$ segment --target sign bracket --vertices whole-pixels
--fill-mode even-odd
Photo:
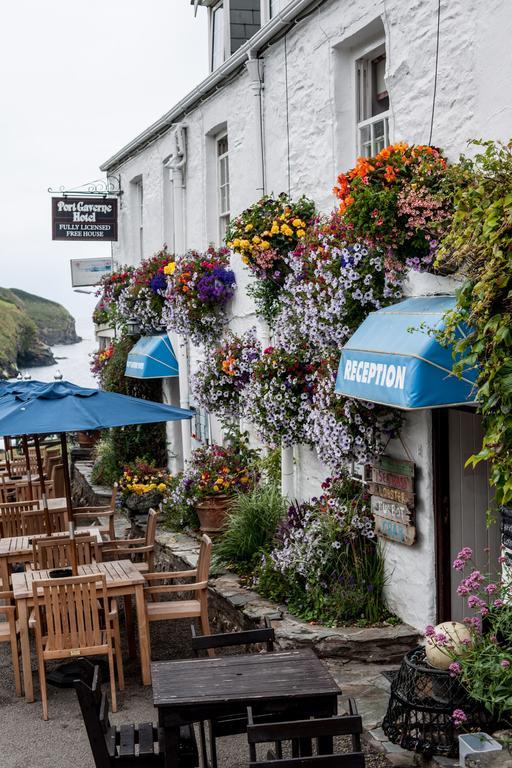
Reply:
[[[105,197],[116,196],[120,197],[123,193],[121,186],[121,177],[113,175],[106,178],[99,179],[68,189],[63,186],[55,189],[51,187],[47,188],[48,193],[65,197],[82,196],[100,196]]]

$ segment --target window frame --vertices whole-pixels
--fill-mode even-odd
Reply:
[[[137,227],[138,235],[138,245],[140,261],[142,261],[144,257],[144,239],[143,235],[144,231],[144,194],[143,179],[141,178],[136,181],[137,193],[137,201],[138,223]]]
[[[215,154],[216,176],[217,211],[219,244],[222,244],[225,237],[226,230],[230,220],[230,185],[229,162],[229,142],[227,128],[215,136]],[[221,183],[222,177],[222,161],[226,161],[226,180],[224,184]],[[223,190],[227,190],[226,198],[228,205],[227,209],[223,209],[222,204],[223,194]],[[219,155],[219,144],[226,139],[226,151]]]
[[[220,0],[215,5],[211,7],[210,18],[210,32],[209,36],[210,40],[210,71],[213,72],[225,62],[227,57],[226,52],[226,11],[229,15],[229,8],[224,0]],[[215,14],[222,8],[222,22],[220,27],[222,60],[217,63],[214,61],[215,51]]]
[[[373,69],[372,65],[380,56],[387,56],[385,42],[377,46],[374,46],[360,55],[355,61],[356,139],[356,150],[358,156],[368,157],[376,155],[380,150],[391,143],[390,131],[391,106],[379,113],[360,119],[362,114],[372,113],[373,79]],[[378,123],[383,123],[383,132],[381,142],[375,134],[375,129]],[[363,130],[369,128],[369,141],[363,141]]]

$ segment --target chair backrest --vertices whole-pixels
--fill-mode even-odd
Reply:
[[[148,514],[145,541],[145,546],[154,546],[155,542],[157,522],[158,518],[158,512],[153,509],[150,509]]]
[[[94,535],[75,535],[74,544],[69,536],[33,539],[33,557],[34,567],[39,570],[68,567],[72,565],[74,557],[73,552],[73,545],[75,548],[77,565],[89,564],[99,557],[98,552],[97,540]]]
[[[64,471],[64,467],[62,463],[58,463],[53,465],[51,474],[50,478],[53,488],[53,496],[57,498],[60,497],[64,497],[66,493],[65,488]]]
[[[42,493],[38,477],[33,476],[30,482],[27,480],[20,480],[15,482],[16,497],[16,501],[27,501],[37,499],[41,499]]]
[[[25,535],[45,534],[53,532],[62,532],[68,530],[68,520],[67,511],[63,509],[59,510],[48,510],[48,514],[39,508],[39,502],[36,501],[37,508],[21,512],[23,530]],[[51,531],[47,531],[47,522],[49,516]]]
[[[1,537],[12,537],[25,535],[36,532],[28,531],[24,517],[24,513],[30,513],[39,510],[39,503],[36,499],[35,501],[17,502],[0,503],[0,531]]]
[[[205,534],[202,535],[197,567],[197,581],[200,582],[208,581],[211,557],[212,545],[211,539]]]
[[[112,488],[112,493],[110,506],[112,511],[115,512],[119,486],[117,482],[114,482]]]
[[[197,636],[195,626],[191,624],[191,631],[192,635],[191,644],[192,649],[195,655],[199,657],[199,651],[213,650],[219,648],[238,646],[244,646],[248,651],[248,646],[257,645],[265,645],[267,653],[274,650],[275,633],[273,627],[260,628],[246,631],[227,633]]]
[[[252,708],[247,707],[248,719],[247,733],[250,755],[250,768],[256,768],[273,765],[283,768],[291,768],[295,766],[325,768],[364,768],[364,756],[361,750],[360,737],[363,729],[360,715],[349,715],[284,722],[271,722],[255,724]],[[276,752],[271,761],[257,761],[256,752],[256,744],[274,743]],[[352,736],[352,751],[348,753],[334,753],[333,737]],[[291,758],[283,758],[283,742],[291,742]],[[316,755],[313,748],[313,741],[316,741]]]
[[[105,736],[110,726],[108,715],[108,698],[106,694],[101,692],[100,666],[95,665],[91,682],[83,679],[77,679],[73,681],[81,710],[96,768],[110,768],[112,763],[110,758]]]
[[[100,609],[108,610],[106,579],[104,574],[93,574],[84,576],[36,581],[32,582],[34,604],[38,620],[37,627],[41,628],[41,609],[43,609],[46,626],[47,647],[53,651],[83,649],[103,651],[105,646]],[[107,632],[110,632],[109,625],[107,621]]]

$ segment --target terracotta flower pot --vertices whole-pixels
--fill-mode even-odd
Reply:
[[[77,433],[77,439],[80,447],[92,447],[98,442],[100,435],[99,431],[81,431]]]
[[[207,497],[196,503],[195,507],[200,523],[200,530],[207,533],[220,532],[225,528],[227,517],[231,507],[233,497],[224,495],[215,495]]]

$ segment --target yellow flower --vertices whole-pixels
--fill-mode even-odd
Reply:
[[[167,275],[172,275],[174,272],[176,267],[176,263],[174,262],[169,262],[164,268],[163,272]]]
[[[241,259],[244,264],[248,264],[249,262],[249,258],[246,256],[242,256]]]
[[[293,236],[293,230],[286,224],[282,224],[280,229],[283,234],[289,237]]]
[[[306,234],[304,229],[298,229],[297,232],[297,236],[301,238],[305,236],[305,234]]]
[[[279,232],[279,224],[275,221],[273,221],[272,224],[270,232],[270,235],[278,234]]]
[[[160,492],[164,492],[166,489],[166,484],[162,482],[163,483],[158,484],[158,486],[157,487]]]
[[[263,240],[260,245],[263,250],[265,250],[269,248],[270,247],[270,243],[268,241],[264,240]]]
[[[216,492],[220,491],[219,490],[219,487],[216,485],[213,486],[213,491]]]
[[[250,224],[247,224],[245,228],[245,232],[250,232],[253,228],[253,224],[249,223]]]
[[[235,238],[233,241],[233,246],[235,247],[239,247],[240,245],[240,240],[239,238]]]
[[[252,242],[257,244],[261,242],[261,238],[258,236],[256,235],[252,237]]]
[[[297,218],[295,218],[292,223],[293,223],[293,226],[297,228],[301,228],[302,224],[301,220]]]
[[[250,246],[250,241],[245,239],[240,241],[240,246],[244,248],[249,248]]]

